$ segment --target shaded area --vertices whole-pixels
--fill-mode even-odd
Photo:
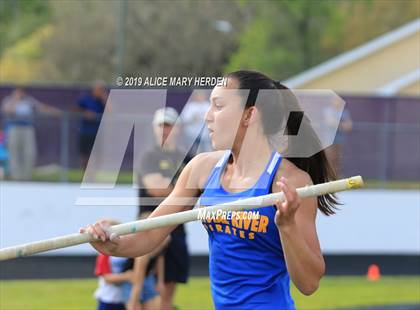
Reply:
[[[38,279],[87,278],[95,278],[94,269],[96,256],[33,256],[0,262],[0,279],[8,279],[12,280],[23,279]],[[191,258],[190,276],[208,276],[208,256],[195,256]]]
[[[420,303],[418,304],[412,304],[392,305],[373,306],[361,307],[356,307],[346,308],[342,308],[339,310],[419,310],[420,308]]]
[[[49,279],[72,278],[90,278],[94,277],[95,256],[34,256],[32,257],[22,258],[0,262],[0,279]],[[420,256],[382,255],[383,256],[365,255],[325,255],[327,269],[326,275],[364,275],[369,265],[374,263],[380,266],[382,275],[420,275]],[[191,256],[190,276],[208,276],[208,256]]]
[[[382,274],[385,275],[420,275],[420,255],[324,255],[326,266],[326,275],[361,275],[366,274],[368,266],[372,264],[378,265]]]

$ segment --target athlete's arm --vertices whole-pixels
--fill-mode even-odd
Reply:
[[[306,295],[310,295],[316,291],[319,285],[319,282],[325,271],[325,263],[321,251],[319,241],[317,235],[315,222],[317,210],[317,198],[312,198],[300,199],[296,192],[296,188],[312,184],[310,177],[305,173],[300,170],[295,177],[290,175],[288,179],[280,178],[276,178],[276,181],[273,185],[273,191],[283,191],[286,198],[285,202],[276,204],[278,210],[275,219],[279,231],[284,254],[288,271],[293,282],[299,290],[301,292]]]

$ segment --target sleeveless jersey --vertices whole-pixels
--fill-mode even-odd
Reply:
[[[244,215],[253,215],[248,212],[236,214],[231,213],[224,217],[208,217],[202,221],[209,235],[209,269],[213,301],[216,309],[250,309],[254,310],[263,309],[295,309],[293,300],[290,294],[290,281],[281,245],[278,229],[274,221],[276,206],[270,206],[252,210],[259,212],[259,218],[255,219],[243,218]],[[269,194],[271,190],[272,182],[282,158],[279,153],[273,152],[266,168],[252,188],[236,193],[226,191],[221,184],[221,177],[224,169],[230,157],[231,152],[227,151],[215,166],[210,174],[203,192],[200,198],[200,206],[204,207],[241,199]]]

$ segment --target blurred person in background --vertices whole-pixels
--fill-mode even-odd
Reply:
[[[94,295],[98,302],[97,310],[125,310],[125,307],[123,295],[123,284],[132,280],[132,270],[125,270],[125,268],[128,258],[108,256],[101,253],[96,257],[95,274],[98,278],[98,287],[95,292]],[[114,220],[110,220],[110,225],[116,225],[120,223]]]
[[[81,113],[81,121],[79,131],[79,148],[81,159],[81,167],[85,170],[87,165],[91,151],[92,150],[102,115],[104,111],[108,96],[108,92],[105,83],[101,82],[95,82],[88,94],[79,99],[76,110]]]
[[[204,117],[210,105],[207,94],[205,90],[199,90],[194,92],[194,95],[191,101],[187,102],[182,112],[182,118],[184,130],[187,138],[187,142],[195,140],[192,150],[191,154],[194,155],[197,153],[211,151],[212,149],[208,130],[204,122]],[[197,136],[201,131],[201,138],[197,140]]]
[[[341,177],[341,160],[343,148],[346,136],[353,128],[353,124],[350,113],[345,107],[342,111],[341,100],[335,99],[324,110],[324,114],[325,122],[326,126],[335,130],[336,126],[336,120],[340,119],[339,125],[336,134],[334,141],[332,145],[326,149],[326,154],[331,164],[335,170],[337,177]]]
[[[140,160],[138,171],[137,180],[139,187],[139,197],[140,201],[139,214],[141,217],[144,212],[152,212],[172,191],[179,175],[184,167],[190,159],[186,153],[177,148],[176,143],[179,130],[176,121],[179,115],[175,109],[168,107],[157,110],[154,115],[153,124],[153,128],[155,140],[155,145],[150,149],[146,151]],[[177,283],[186,283],[188,279],[189,267],[189,255],[187,247],[185,230],[184,225],[179,225],[171,234],[171,238],[165,253],[164,267],[165,271],[165,284],[164,289],[161,295],[162,298],[161,309],[173,309],[173,299]],[[163,184],[168,186],[165,188],[161,185]],[[144,202],[143,199],[151,201]]]
[[[10,95],[3,99],[1,107],[1,111],[5,117],[6,123],[7,145],[10,162],[10,175],[13,180],[30,180],[36,160],[37,149],[36,144],[35,128],[34,124],[38,113],[44,113],[52,116],[56,116],[60,115],[60,110],[43,103],[32,97],[26,94],[25,90],[21,87],[17,87]]]

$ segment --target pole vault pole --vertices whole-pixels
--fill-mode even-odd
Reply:
[[[76,233],[68,235],[0,249],[0,261],[15,258],[27,256],[56,249],[58,249],[95,241],[91,235],[87,233]],[[198,220],[203,208],[197,208],[192,210],[180,212],[152,218],[129,222],[123,224],[115,225],[110,227],[110,232],[118,236],[169,226],[182,224],[188,222]],[[361,176],[354,176],[354,177],[298,188],[297,193],[301,198],[312,197],[359,188],[363,186],[363,181]],[[204,208],[206,212],[210,212],[231,211],[240,211],[249,210],[274,205],[276,200],[284,201],[284,194],[281,192],[266,195],[244,199],[212,206]]]

